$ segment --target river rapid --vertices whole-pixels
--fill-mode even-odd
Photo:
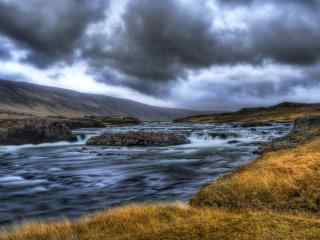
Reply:
[[[271,141],[275,138],[286,135],[290,129],[290,125],[279,124],[267,127],[247,128],[229,124],[219,125],[176,124],[168,123],[145,123],[140,125],[131,127],[117,127],[105,129],[83,129],[75,131],[79,139],[76,143],[63,142],[50,144],[15,146],[0,146],[0,225],[16,223],[23,221],[42,219],[56,219],[62,217],[74,218],[108,208],[132,203],[147,202],[188,201],[203,186],[221,176],[229,173],[257,158],[256,152],[260,145]],[[186,145],[166,147],[89,147],[85,146],[86,139],[106,131],[111,132],[142,131],[171,132],[186,135],[192,143]]]

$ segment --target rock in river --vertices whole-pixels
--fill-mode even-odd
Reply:
[[[91,138],[87,143],[87,145],[106,146],[163,146],[178,145],[190,143],[190,141],[184,136],[171,133],[144,132],[130,132],[126,133],[118,133],[112,134],[106,133],[100,136]]]
[[[289,148],[293,148],[303,144],[311,141],[315,138],[320,136],[320,116],[306,116],[308,117],[303,117],[296,120],[293,127],[291,132],[286,136],[275,140],[270,144],[266,145],[263,150],[266,151],[275,151]]]
[[[47,142],[70,141],[75,141],[76,137],[72,133],[70,129],[63,123],[44,119],[24,119],[15,124],[14,126],[0,129],[0,145],[13,145],[34,144],[38,144]]]

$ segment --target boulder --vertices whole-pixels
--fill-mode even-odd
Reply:
[[[12,145],[35,144],[39,144],[47,142],[70,141],[75,141],[76,137],[72,133],[70,129],[63,123],[49,120],[41,119],[22,119],[24,120],[17,121],[16,124],[7,128],[2,128],[0,132],[0,145]]]
[[[106,133],[100,136],[91,138],[87,143],[87,145],[106,146],[163,146],[178,145],[190,143],[190,142],[186,137],[182,135],[178,135],[171,133],[167,133],[145,132],[129,132],[127,133],[120,133],[110,134]]]
[[[308,117],[300,118],[295,121],[294,126],[292,132],[295,133],[308,133],[312,132],[313,133],[320,130],[320,116],[310,116]]]
[[[240,135],[236,133],[230,132],[212,132],[207,134],[209,135],[213,138],[218,138],[223,139],[236,138],[240,137]]]
[[[290,133],[286,136],[275,140],[264,148],[264,151],[274,151],[282,149],[291,148],[293,148],[301,144],[303,144],[312,140],[316,137],[320,137],[320,116],[310,116],[306,117],[300,118],[296,120],[292,129]]]

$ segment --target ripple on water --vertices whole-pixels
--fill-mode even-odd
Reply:
[[[22,188],[31,187],[38,185],[39,185],[49,182],[45,179],[29,180],[19,176],[5,176],[7,177],[0,178],[0,186],[3,187],[7,188],[14,187]]]
[[[0,177],[0,184],[3,184],[15,182],[20,182],[26,180],[23,177],[19,176],[9,176],[11,175],[7,176]]]

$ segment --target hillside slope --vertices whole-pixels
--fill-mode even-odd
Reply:
[[[320,115],[320,104],[314,104],[294,103],[286,102],[278,105],[269,107],[253,108],[246,108],[236,112],[218,114],[204,115],[198,115],[185,118],[177,119],[176,122],[182,122],[205,123],[230,123],[234,122],[241,123],[264,123],[279,122],[284,123],[293,122],[297,119],[301,117],[312,115]]]
[[[113,115],[130,116],[145,120],[171,120],[175,118],[184,117],[195,113],[189,110],[187,110],[155,107],[124,99],[110,97],[102,95],[86,94],[68,90],[43,86],[28,83],[0,80],[0,118],[11,116],[17,117],[22,116],[42,116],[40,117],[52,116],[81,117],[85,115],[115,116]]]

